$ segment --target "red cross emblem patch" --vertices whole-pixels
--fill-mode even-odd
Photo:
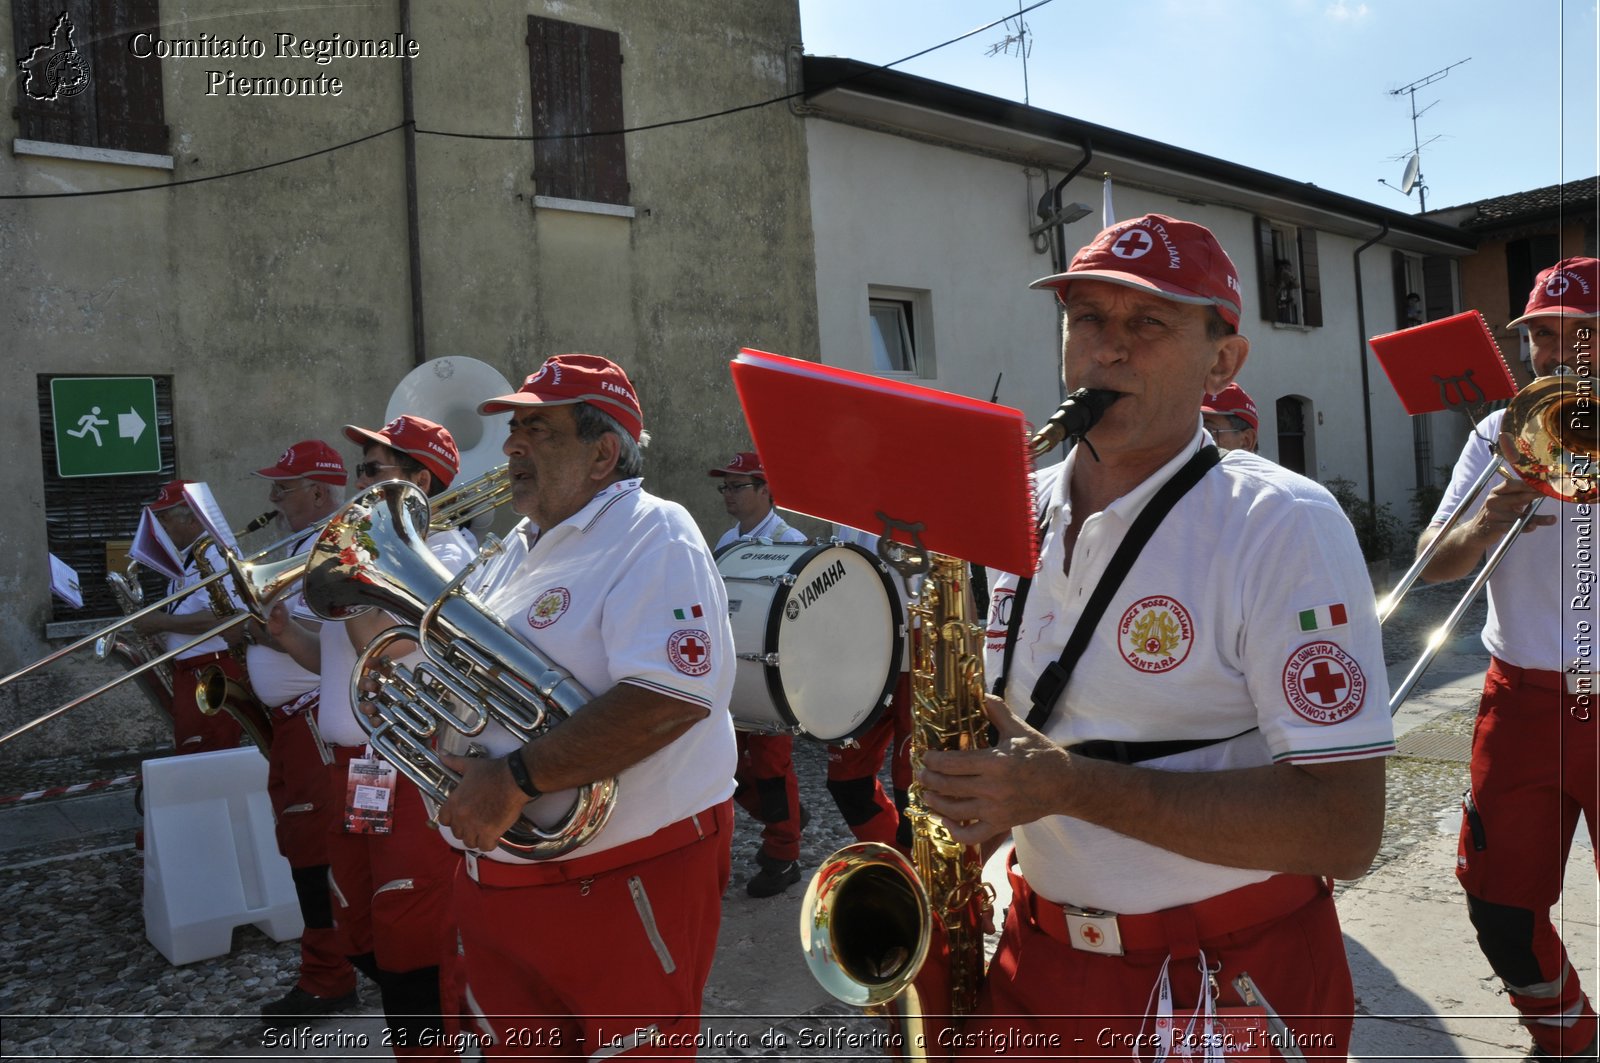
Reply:
[[[1364,703],[1366,679],[1358,663],[1337,644],[1330,641],[1313,641],[1295,650],[1288,659],[1283,674],[1283,690],[1290,707],[1303,718],[1313,723],[1325,725],[1337,723],[1356,714]]]
[[[711,668],[711,655],[708,636],[704,630],[694,629],[681,629],[671,634],[667,641],[668,658],[677,670],[687,675],[698,676],[708,673]]]

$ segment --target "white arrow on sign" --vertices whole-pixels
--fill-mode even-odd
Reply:
[[[135,408],[131,408],[127,413],[118,413],[118,419],[119,437],[129,439],[136,444],[144,431],[146,424]]]

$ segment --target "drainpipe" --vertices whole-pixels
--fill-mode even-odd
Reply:
[[[422,365],[427,359],[424,325],[423,295],[420,256],[420,231],[417,176],[413,69],[411,59],[401,60],[408,255],[413,356],[415,365]],[[405,40],[413,39],[410,0],[398,0],[400,28]]]
[[[1363,251],[1377,243],[1386,236],[1390,228],[1387,221],[1383,221],[1379,232],[1354,251],[1353,258],[1358,326],[1358,345],[1363,404],[1367,489],[1367,499],[1372,512],[1376,512],[1374,453],[1367,345],[1367,332],[1364,313],[1364,291],[1361,272],[1360,257]]]

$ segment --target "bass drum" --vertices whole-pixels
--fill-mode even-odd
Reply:
[[[884,711],[898,680],[904,642],[905,620],[889,566],[861,547],[834,542],[774,543],[742,540],[719,550],[716,564],[726,583],[733,637],[738,660],[731,707],[736,729],[760,733],[799,732],[825,742],[838,742],[864,733]]]

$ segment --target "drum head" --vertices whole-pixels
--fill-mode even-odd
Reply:
[[[812,552],[795,573],[794,583],[769,615],[768,645],[776,647],[780,664],[766,674],[774,696],[808,735],[824,741],[839,741],[859,734],[874,723],[897,680],[903,643],[901,610],[886,568],[866,551],[856,546],[835,544]]]

